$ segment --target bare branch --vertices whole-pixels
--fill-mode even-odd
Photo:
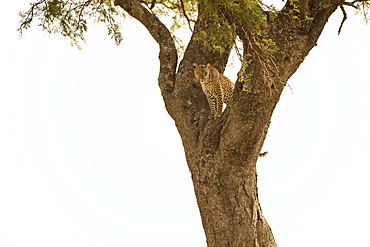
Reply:
[[[190,21],[190,20],[187,14],[186,13],[186,12],[183,0],[179,0],[181,6],[182,12],[185,18],[186,19],[189,26],[189,28],[192,32],[193,30],[191,26]]]
[[[370,4],[370,1],[368,0],[355,0],[351,2],[346,2],[342,3],[341,7],[342,6],[344,5],[352,7],[356,9],[359,9],[359,6],[356,5],[356,3],[365,3]]]
[[[369,0],[355,0],[351,2],[353,4],[359,2],[369,2]]]
[[[353,7],[354,8],[358,9],[358,8],[355,4],[354,2],[344,2],[342,6],[341,4],[342,7],[344,5]]]
[[[347,15],[343,6],[344,5],[340,5],[340,8],[343,14],[343,18],[338,31],[338,36],[340,33],[344,23],[347,18]]]

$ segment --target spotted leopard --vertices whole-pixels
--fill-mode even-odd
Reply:
[[[195,63],[193,64],[194,70],[194,74],[197,79],[199,79],[202,89],[206,96],[211,112],[211,117],[218,117],[222,114],[223,103],[228,104],[232,97],[234,88],[234,84],[226,77],[220,73],[218,71],[216,68],[208,63],[205,65],[199,65]]]

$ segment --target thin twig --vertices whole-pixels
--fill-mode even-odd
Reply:
[[[357,9],[359,8],[353,3],[355,2],[344,2],[341,6],[343,5],[350,6]]]
[[[343,18],[338,31],[338,36],[340,33],[344,23],[347,18],[347,15],[343,6],[344,5],[340,5],[340,8],[343,14]]]
[[[289,83],[287,83],[287,84],[290,89],[292,96],[293,94],[293,90]]]
[[[18,32],[19,30],[21,37],[23,33],[23,29],[27,29],[27,23],[31,23],[33,21],[34,15],[34,9],[39,5],[45,2],[47,0],[41,0],[36,3],[30,4],[32,5],[30,9],[26,12],[23,13],[27,14],[24,18],[25,21],[21,22],[21,24],[18,30]]]
[[[234,44],[235,50],[237,54],[237,56],[238,56],[240,61],[242,61],[243,57],[238,47],[237,46],[236,40],[235,39]]]
[[[179,0],[181,6],[182,12],[188,23],[189,27],[189,28],[192,32],[193,30],[191,26],[189,17],[187,16],[183,0]]]
[[[355,0],[351,2],[345,2],[340,5],[343,5],[350,6],[354,8],[359,9],[359,7],[354,4],[357,3],[362,3],[360,2],[366,3],[370,1],[368,0]]]
[[[359,2],[366,2],[370,0],[355,0],[351,2],[353,4]]]

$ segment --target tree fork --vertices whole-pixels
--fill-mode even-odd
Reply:
[[[271,72],[271,67],[263,65],[268,62],[251,41],[251,32],[238,33],[244,44],[244,54],[252,55],[254,59],[249,66],[243,67],[241,73],[252,74],[248,80],[239,76],[233,98],[220,118],[208,120],[209,108],[205,97],[193,74],[192,63],[204,64],[209,62],[222,72],[226,64],[231,47],[225,47],[225,53],[207,50],[203,43],[196,39],[196,35],[206,27],[208,17],[202,10],[202,6],[199,7],[198,19],[195,25],[193,35],[178,69],[175,74],[177,58],[174,54],[174,43],[168,31],[158,19],[148,11],[143,14],[134,13],[132,5],[139,3],[135,0],[116,0],[116,3],[144,24],[160,46],[160,68],[159,83],[167,110],[173,119],[181,136],[207,240],[207,247],[237,246],[242,247],[273,247],[277,246],[269,226],[264,218],[258,201],[256,163],[268,129],[273,111],[290,76],[295,72],[316,43],[328,18],[343,1],[323,0],[298,0],[293,2],[301,7],[299,14],[293,12],[290,0],[276,18],[270,21],[263,34],[274,40],[279,50],[271,55],[276,70]],[[243,20],[230,18],[230,12],[227,19],[241,22],[235,22],[239,30],[248,29]],[[164,35],[158,35],[159,28]],[[170,81],[171,87],[167,86]]]

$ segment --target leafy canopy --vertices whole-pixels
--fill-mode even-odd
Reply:
[[[21,18],[20,22],[20,26],[18,30],[22,36],[24,30],[29,28],[33,22],[37,19],[42,29],[48,33],[59,33],[62,35],[71,39],[71,44],[79,46],[79,41],[86,41],[84,34],[88,29],[88,19],[92,19],[96,22],[106,24],[108,31],[108,35],[114,40],[117,45],[122,42],[122,35],[120,31],[120,26],[115,17],[124,16],[124,14],[115,8],[111,0],[86,0],[82,1],[60,0],[42,0],[30,4],[31,6],[29,10],[19,13]]]
[[[235,25],[226,20],[219,8],[226,8],[233,14],[234,18],[242,18],[251,23],[255,23],[256,27],[261,27],[265,25],[266,17],[261,12],[260,6],[263,2],[255,0],[243,0],[241,1],[229,0],[138,0],[143,6],[167,25],[180,49],[184,49],[182,42],[175,33],[179,29],[187,28],[192,31],[198,15],[198,5],[206,6],[205,13],[212,17],[209,21],[215,22],[210,26],[217,27],[211,30],[205,30],[199,34],[199,38],[210,44],[214,44],[212,48],[219,49],[222,53],[222,46],[216,45],[222,43],[229,43],[235,41]],[[31,7],[26,11],[20,13],[20,25],[18,30],[22,36],[24,30],[28,29],[35,20],[42,29],[48,33],[58,33],[71,39],[71,43],[78,46],[79,41],[86,41],[84,34],[88,29],[88,22],[103,23],[107,26],[109,36],[114,40],[117,45],[122,42],[122,35],[120,29],[120,17],[125,17],[124,12],[114,6],[113,0],[40,0],[30,4]],[[245,7],[240,8],[241,4]],[[262,5],[271,9],[269,6]]]
[[[243,23],[243,27],[251,31],[251,34],[256,37],[255,43],[265,47],[267,49],[276,49],[272,41],[265,38],[259,39],[261,32],[267,24],[267,19],[273,19],[279,11],[272,5],[265,5],[262,0],[136,0],[143,6],[162,21],[168,28],[171,32],[179,50],[183,51],[185,47],[180,37],[176,32],[185,28],[192,30],[198,17],[198,8],[202,8],[204,14],[213,17],[206,20],[211,24],[196,35],[198,39],[209,45],[209,49],[218,50],[223,53],[225,47],[235,44],[237,28],[236,23]],[[20,25],[18,30],[22,36],[24,30],[28,29],[31,25],[36,20],[41,28],[48,33],[58,33],[71,39],[71,44],[79,46],[80,41],[86,41],[84,34],[88,29],[88,21],[105,24],[108,30],[108,34],[118,46],[122,41],[122,34],[120,30],[120,24],[125,14],[120,8],[115,8],[113,0],[40,0],[30,4],[31,7],[26,11],[19,13],[20,17]],[[346,17],[344,6],[348,6],[356,8],[358,13],[363,15],[367,23],[369,20],[368,12],[370,8],[370,1],[366,0],[354,0],[351,2],[344,2],[341,8],[344,15],[343,23]],[[284,0],[294,7],[292,10],[298,14],[300,11],[296,0]],[[227,17],[224,13],[228,13]]]

